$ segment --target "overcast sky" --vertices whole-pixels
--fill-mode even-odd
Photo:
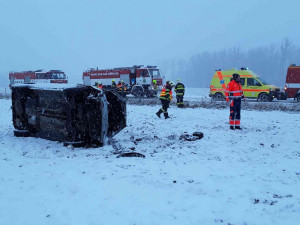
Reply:
[[[0,0],[0,79],[2,86],[8,79],[8,71],[15,71],[45,69],[60,69],[66,72],[72,82],[81,82],[82,71],[92,67],[107,68],[140,64],[149,65],[156,65],[165,60],[183,58],[205,51],[214,51],[234,47],[245,49],[281,42],[285,38],[289,38],[296,45],[300,46],[300,19],[299,12],[300,0],[192,0],[139,0],[48,0]]]

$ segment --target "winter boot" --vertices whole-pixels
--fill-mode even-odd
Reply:
[[[233,130],[235,129],[234,126],[230,126],[230,129]]]
[[[164,113],[165,119],[172,118],[170,117],[169,117],[168,113]]]
[[[241,130],[243,129],[239,126],[235,126],[235,129]]]
[[[164,112],[160,109],[156,114],[160,119],[161,117],[161,113]]]

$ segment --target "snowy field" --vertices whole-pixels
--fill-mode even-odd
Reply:
[[[80,148],[74,149],[63,147],[61,143],[35,138],[18,138],[13,136],[12,118],[9,100],[1,99],[0,104],[0,225],[27,225],[43,224],[54,225],[117,224],[135,225],[161,224],[165,225],[208,224],[260,225],[264,224],[281,225],[298,225],[300,220],[300,114],[277,111],[266,112],[242,110],[242,130],[230,131],[228,124],[229,110],[196,108],[179,109],[173,106],[169,110],[172,120],[159,119],[154,115],[160,106],[127,106],[127,127],[115,136],[116,146],[107,145],[103,148],[89,149]],[[196,131],[204,132],[204,139],[190,142],[178,139],[184,132],[191,134]],[[146,158],[117,158],[116,152],[136,151],[144,154]]]

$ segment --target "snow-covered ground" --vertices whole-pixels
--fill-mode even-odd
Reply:
[[[146,158],[116,158],[116,149],[109,144],[102,148],[88,149],[81,148],[73,149],[63,147],[61,143],[35,138],[18,138],[13,136],[12,118],[9,100],[1,99],[0,106],[0,224],[26,225],[41,224],[57,225],[70,224],[75,225],[94,224],[137,224],[230,224],[239,225],[284,224],[295,225],[300,223],[300,118],[299,113],[292,113],[276,111],[267,112],[242,110],[242,131],[229,129],[228,124],[229,110],[196,108],[177,109],[173,106],[169,109],[172,120],[159,119],[154,115],[160,106],[127,106],[127,127],[115,136],[118,151],[129,152],[133,150],[144,154]],[[191,134],[196,130],[204,133],[204,139],[191,142],[179,140],[180,135],[186,133]]]

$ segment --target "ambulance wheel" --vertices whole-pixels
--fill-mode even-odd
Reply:
[[[261,95],[260,93],[259,99],[261,102],[265,102],[269,101],[269,98],[267,94],[266,93],[262,93]]]
[[[224,100],[224,97],[222,93],[216,93],[214,96],[214,100],[216,101],[220,101]]]

